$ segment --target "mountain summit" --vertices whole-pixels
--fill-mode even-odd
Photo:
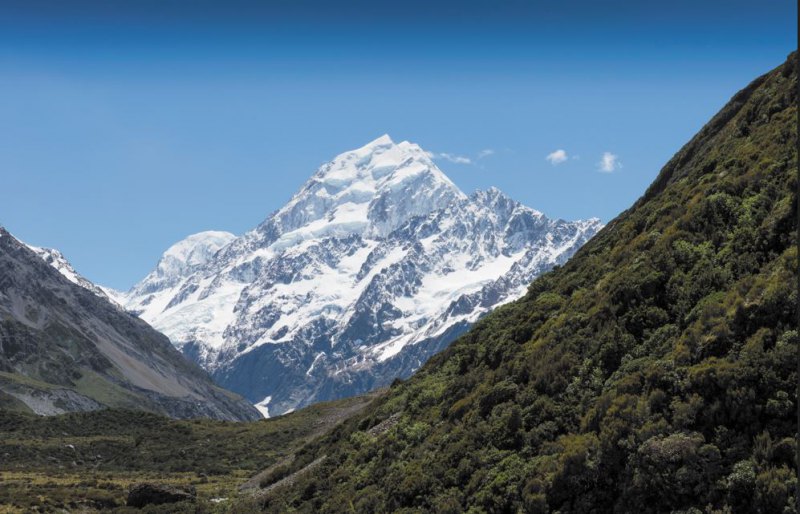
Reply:
[[[124,305],[170,337],[173,343],[211,372],[219,383],[241,394],[275,415],[313,402],[361,393],[408,375],[492,308],[522,296],[533,277],[565,261],[602,226],[598,219],[572,222],[550,219],[493,189],[467,196],[435,165],[427,151],[409,142],[395,143],[386,135],[362,147],[341,154],[319,168],[289,202],[248,233],[233,240],[204,233],[178,243],[165,253],[156,270],[124,296]],[[165,266],[175,248],[204,258],[190,266]]]
[[[237,237],[233,234],[220,231],[207,231],[194,234],[173,245],[164,252],[155,269],[136,285],[131,294],[139,296],[174,286],[183,278],[189,275],[211,259],[219,250]]]
[[[387,134],[362,147],[339,155],[318,170],[292,199],[270,219],[281,236],[279,246],[284,246],[298,241],[331,235],[336,236],[359,234],[383,238],[408,219],[444,207],[454,200],[466,197],[435,165],[428,154],[417,145],[404,141],[396,145]]]

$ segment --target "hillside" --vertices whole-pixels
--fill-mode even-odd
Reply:
[[[178,418],[204,417],[233,420],[252,420],[260,417],[256,409],[239,397],[213,384],[205,372],[182,357],[165,336],[111,302],[102,291],[94,291],[73,282],[49,262],[0,227],[0,408],[46,415],[77,411],[89,411],[109,407],[145,410]]]
[[[669,512],[791,512],[796,496],[795,440],[797,399],[797,214],[797,67],[794,53],[786,63],[741,90],[664,168],[644,196],[592,239],[567,264],[535,280],[524,297],[493,312],[406,382],[399,382],[364,412],[300,452],[292,465],[273,475],[273,483],[317,461],[315,468],[297,475],[290,485],[269,489],[260,506],[271,512]]]

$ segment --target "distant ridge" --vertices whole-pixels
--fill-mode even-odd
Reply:
[[[252,420],[260,417],[256,409],[237,396],[214,385],[204,371],[185,359],[172,347],[167,338],[111,302],[104,292],[77,274],[58,251],[26,247],[0,226],[0,407],[46,415],[114,407],[149,411],[179,418],[205,417],[232,420]]]

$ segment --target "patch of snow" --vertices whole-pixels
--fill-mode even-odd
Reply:
[[[265,419],[270,418],[269,410],[268,406],[272,399],[272,396],[267,396],[260,402],[254,405],[256,409],[260,412]]]

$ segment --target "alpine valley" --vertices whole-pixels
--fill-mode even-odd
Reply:
[[[434,164],[431,154],[409,142],[395,143],[386,135],[360,148],[341,154],[322,166],[283,207],[241,238],[225,232],[200,232],[167,249],[156,268],[127,293],[105,292],[170,338],[173,344],[211,373],[217,383],[248,398],[268,417],[314,403],[363,393],[409,375],[491,309],[521,297],[534,277],[564,262],[603,226],[598,219],[574,221],[553,220],[514,201],[495,188],[466,195]]]
[[[798,55],[794,51],[785,63],[747,85],[668,161],[642,196],[595,235],[600,222],[554,222],[492,190],[465,197],[418,146],[382,138],[325,164],[285,206],[240,238],[224,232],[200,233],[168,249],[154,271],[127,294],[91,285],[57,251],[29,247],[0,229],[0,512],[295,513],[591,513],[797,513],[798,311]],[[319,403],[270,419],[256,419],[320,400],[365,390],[391,380],[391,385],[360,396]],[[173,344],[260,408],[219,388]]]

